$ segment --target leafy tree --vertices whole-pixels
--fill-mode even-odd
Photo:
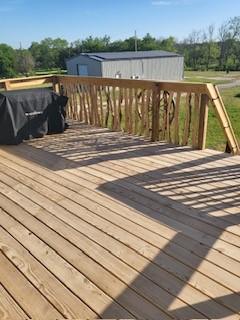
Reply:
[[[18,73],[22,74],[27,75],[32,72],[35,64],[34,65],[34,60],[30,51],[28,50],[22,50],[22,49],[16,51],[15,69]]]
[[[120,40],[116,40],[118,41],[111,42],[109,45],[109,51],[115,52],[120,51],[129,51],[128,42]]]
[[[142,38],[142,40],[140,42],[139,49],[142,50],[157,50],[158,48],[158,44],[155,38],[153,37],[148,33]]]
[[[124,40],[124,46],[125,46],[127,50],[125,51],[135,51],[135,46],[136,38],[134,37],[130,37]],[[140,44],[140,39],[137,39],[138,47]]]
[[[85,52],[96,52],[107,51],[110,41],[110,37],[105,35],[104,37],[96,37],[94,38],[91,36],[82,41],[81,45],[82,47],[82,51]]]
[[[65,66],[65,59],[66,53],[68,50],[68,42],[65,40],[60,38],[54,39],[50,38],[46,38],[39,43],[35,42],[32,43],[29,49],[33,57],[36,62],[36,67],[45,69],[58,68],[64,68]]]
[[[3,78],[7,78],[14,77],[16,74],[14,67],[15,61],[15,53],[14,49],[9,46],[5,44],[0,44],[0,77]]]
[[[209,67],[214,58],[215,58],[214,53],[216,52],[214,49],[214,34],[215,28],[213,24],[212,24],[208,26],[206,34],[204,31],[204,37],[206,41],[206,57],[205,61],[206,65],[206,70],[209,70]]]
[[[188,66],[194,70],[198,70],[199,69],[201,65],[201,61],[203,60],[203,52],[201,42],[202,44],[202,33],[201,31],[193,30],[189,35],[187,39],[185,39],[184,43],[185,51],[186,49],[188,50],[188,54],[186,55],[187,59],[186,61],[185,61]]]
[[[219,65],[219,69],[224,70],[228,70],[231,65],[230,61],[234,61],[237,57],[232,57],[237,54],[234,51],[235,43],[240,41],[240,17],[235,17],[230,19],[229,20],[229,21],[223,23],[220,27],[218,31],[220,43],[220,54]]]
[[[166,51],[175,52],[176,50],[176,39],[173,37],[169,37],[165,39],[163,39],[160,43],[159,48]]]

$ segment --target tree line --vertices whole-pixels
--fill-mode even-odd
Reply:
[[[137,50],[163,50],[176,52],[184,56],[186,70],[212,70],[233,71],[240,70],[240,16],[228,19],[217,30],[214,25],[210,25],[204,30],[194,30],[182,41],[177,41],[174,37],[162,38],[155,38],[148,33],[143,37],[137,39]],[[32,42],[29,48],[25,49],[15,49],[6,44],[0,44],[0,78],[12,77],[20,75],[30,75],[40,70],[66,69],[65,60],[68,58],[83,52],[126,51],[135,51],[135,37],[130,37],[124,40],[112,41],[109,36],[105,35],[104,37],[88,37],[82,40],[77,40],[71,43],[64,39],[58,38],[57,39],[47,38],[39,42]]]

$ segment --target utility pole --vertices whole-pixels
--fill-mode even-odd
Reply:
[[[135,44],[135,52],[139,51],[138,50],[137,45],[137,34],[136,29],[134,34]]]

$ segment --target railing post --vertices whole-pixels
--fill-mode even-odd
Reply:
[[[4,88],[6,91],[10,90],[10,82],[8,81],[4,81]]]
[[[208,122],[208,104],[209,98],[207,94],[203,94],[201,95],[200,108],[199,120],[198,137],[198,149],[202,150],[205,149],[206,145],[207,128]]]
[[[57,76],[53,76],[52,81],[53,85],[53,89],[56,93],[60,93],[60,84]]]
[[[151,141],[158,141],[159,139],[159,115],[160,97],[160,88],[158,83],[155,83],[153,90],[152,103],[152,128]]]

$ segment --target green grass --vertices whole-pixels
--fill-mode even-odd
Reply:
[[[199,82],[206,83],[210,82],[214,84],[220,84],[227,83],[231,82],[236,79],[240,79],[240,72],[231,72],[227,74],[226,72],[212,71],[185,71],[184,74],[184,80],[187,82]]]
[[[212,83],[218,85],[218,84],[222,84],[231,82],[231,80],[219,80],[206,78],[188,77],[184,79],[187,82],[191,82],[208,83]]]
[[[236,136],[240,144],[240,87],[233,87],[235,88],[222,89],[220,93],[222,97],[234,130]],[[226,72],[212,71],[185,71],[185,82],[200,82],[205,83],[210,82],[214,84],[230,83],[235,80],[240,79],[240,72],[231,72],[227,74]],[[207,138],[207,147],[210,148],[222,151],[224,151],[226,146],[226,139],[224,136],[223,131],[216,116],[212,106],[210,104],[209,113],[208,125]]]
[[[236,136],[240,144],[240,86],[235,88],[221,90],[221,94],[230,119]],[[207,143],[207,147],[212,148],[219,150],[224,150],[225,146],[225,139],[219,124],[212,107],[210,107],[208,127]]]
[[[45,69],[47,70],[38,70],[34,72],[34,75],[38,76],[45,75],[61,74],[67,74],[67,70],[55,69],[50,69],[52,70]]]
[[[210,78],[222,77],[231,78],[238,78],[240,77],[240,73],[239,71],[235,71],[227,73],[223,71],[185,71],[184,73],[185,77],[193,77]]]
[[[225,105],[228,114],[236,136],[240,144],[240,88],[235,87],[237,88],[225,89],[221,91],[221,95]],[[224,151],[226,146],[226,139],[224,135],[223,130],[213,108],[212,104],[210,102],[209,106],[208,127],[207,134],[206,147],[212,149],[218,150],[220,151]],[[180,137],[182,138],[184,127],[185,112],[186,104],[184,96],[181,100],[180,115],[180,119],[179,123],[180,127]],[[191,145],[191,134],[189,144]]]

